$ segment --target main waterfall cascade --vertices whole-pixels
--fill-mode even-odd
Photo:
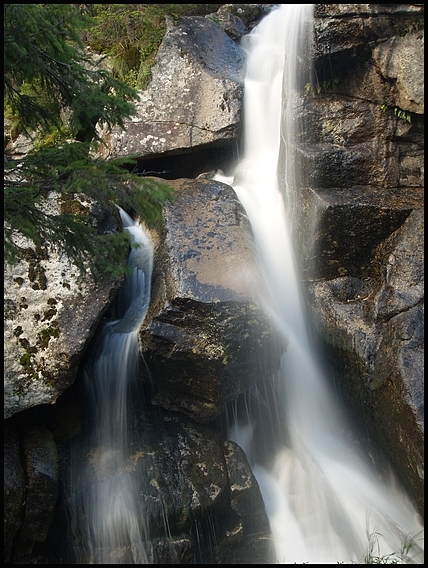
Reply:
[[[233,186],[250,219],[261,266],[270,296],[265,306],[289,342],[281,366],[272,384],[277,411],[271,410],[284,434],[284,439],[269,466],[257,462],[257,439],[252,435],[257,419],[249,410],[246,417],[241,415],[230,428],[229,436],[245,450],[261,489],[270,523],[277,563],[305,563],[363,562],[367,551],[379,556],[401,552],[405,563],[424,563],[421,543],[422,527],[414,508],[393,482],[380,481],[365,459],[350,445],[344,434],[346,427],[316,357],[311,341],[295,263],[289,225],[293,212],[290,208],[298,194],[292,159],[286,157],[284,174],[287,195],[282,196],[277,179],[278,160],[281,140],[287,150],[295,135],[289,110],[296,85],[296,68],[305,56],[313,27],[313,5],[282,5],[271,12],[242,42],[247,54],[244,105],[244,156],[232,177],[225,177],[220,170],[214,178]],[[409,539],[415,539],[408,552],[402,551]]]
[[[130,431],[133,409],[133,379],[138,376],[139,355],[137,333],[148,309],[153,258],[153,245],[145,230],[121,209],[120,211],[124,229],[128,231],[136,245],[130,252],[128,263],[131,269],[116,297],[110,319],[104,323],[91,356],[84,369],[85,397],[90,417],[89,431],[70,466],[71,470],[69,486],[72,490],[70,508],[70,563],[123,564],[146,564],[151,562],[148,530],[145,524],[145,512],[138,496],[130,465]]]

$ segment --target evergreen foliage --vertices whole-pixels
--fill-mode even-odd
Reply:
[[[166,30],[165,16],[169,15],[176,20],[181,17],[192,15],[205,15],[216,11],[222,5],[168,4],[92,4],[90,10],[93,19],[90,27],[85,33],[85,39],[90,48],[96,53],[107,55],[111,64],[113,76],[126,82],[130,85],[140,89],[146,88],[151,78],[151,68],[154,64],[158,49]],[[85,7],[86,13],[89,5],[80,5]]]
[[[25,252],[16,245],[16,232],[30,239],[39,247],[52,243],[71,258],[84,276],[90,258],[89,266],[93,275],[107,271],[116,276],[123,274],[126,268],[126,258],[130,243],[128,233],[98,234],[97,227],[92,226],[90,208],[80,204],[79,197],[84,201],[96,202],[104,209],[118,213],[112,204],[116,203],[128,211],[138,213],[150,228],[161,222],[162,203],[173,198],[172,190],[157,179],[137,177],[123,169],[135,161],[131,158],[108,161],[95,161],[89,156],[87,143],[71,141],[57,146],[44,147],[30,154],[18,164],[11,162],[5,162],[5,261],[14,264]],[[57,192],[60,198],[60,214],[47,212],[43,204],[50,192]]]
[[[84,54],[79,35],[84,27],[89,25],[89,21],[70,5],[5,4],[4,11],[4,96],[10,114],[18,120],[20,129],[26,132],[35,130],[41,126],[47,128],[60,125],[63,121],[61,114],[67,108],[69,125],[73,138],[89,141],[96,137],[95,123],[100,122],[111,126],[115,124],[123,125],[123,119],[132,115],[134,107],[131,102],[137,97],[136,92],[127,85],[112,78],[108,72],[96,68],[88,55]]]
[[[78,207],[71,211],[63,204],[70,203],[76,194],[85,196],[116,212],[115,204],[139,214],[149,226],[160,221],[163,201],[173,199],[172,189],[157,180],[137,177],[128,172],[132,159],[101,162],[90,157],[99,142],[97,126],[123,126],[124,118],[132,116],[137,95],[135,90],[106,71],[95,67],[83,49],[81,41],[82,34],[89,21],[74,5],[40,5],[6,4],[4,8],[4,91],[5,113],[14,123],[16,132],[37,132],[38,138],[32,151],[22,160],[5,162],[4,194],[5,224],[5,261],[13,264],[24,253],[17,245],[16,234],[30,238],[39,247],[51,242],[75,261],[84,276],[88,262],[93,274],[106,270],[117,275],[125,270],[127,253],[130,244],[127,232],[100,236],[91,222],[88,208]],[[49,192],[56,192],[62,204],[56,213],[48,213],[42,205]]]

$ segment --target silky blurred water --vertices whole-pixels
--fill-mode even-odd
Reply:
[[[298,89],[297,74],[308,56],[313,26],[313,5],[294,5],[286,4],[270,12],[243,42],[247,55],[244,103],[244,155],[232,176],[226,177],[219,171],[215,179],[232,185],[245,209],[252,225],[259,259],[269,293],[263,300],[267,311],[289,342],[280,369],[270,384],[271,396],[265,397],[259,393],[252,399],[274,401],[275,405],[267,414],[272,417],[262,427],[276,439],[285,439],[268,465],[257,463],[257,441],[253,435],[256,420],[250,411],[236,419],[229,434],[246,452],[262,492],[273,535],[276,563],[362,563],[369,548],[375,557],[400,552],[407,538],[414,538],[414,545],[403,558],[405,563],[423,563],[421,532],[422,526],[416,511],[391,475],[391,481],[380,480],[369,464],[343,434],[348,429],[315,355],[317,349],[310,338],[289,224],[293,217],[293,207],[299,194],[298,177],[290,149],[296,134],[293,112],[293,93]],[[278,164],[280,145],[285,148],[286,158],[282,164],[287,194],[282,195],[278,183]]]
[[[151,548],[143,502],[137,491],[138,484],[134,478],[129,439],[130,422],[133,418],[133,384],[138,375],[138,368],[141,363],[137,337],[138,329],[146,314],[150,299],[150,287],[153,258],[153,245],[147,233],[124,212],[120,210],[124,227],[131,235],[136,247],[131,250],[128,261],[131,271],[126,277],[115,301],[112,318],[103,324],[83,371],[85,399],[89,418],[88,432],[79,442],[79,446],[70,467],[70,502],[69,543],[72,563],[101,564],[151,564]]]

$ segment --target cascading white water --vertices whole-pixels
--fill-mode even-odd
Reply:
[[[295,264],[289,221],[293,214],[292,206],[297,191],[293,160],[286,158],[284,172],[287,189],[285,201],[279,189],[277,173],[281,136],[286,150],[295,135],[292,117],[287,116],[287,100],[292,97],[297,69],[307,49],[313,25],[313,5],[282,5],[270,13],[244,40],[247,53],[244,104],[244,156],[231,179],[217,173],[216,179],[232,185],[245,209],[252,225],[260,262],[270,297],[265,307],[288,340],[288,346],[274,384],[284,420],[281,426],[287,434],[287,444],[278,450],[272,466],[268,468],[255,462],[253,454],[252,424],[235,423],[229,434],[246,452],[262,491],[274,541],[276,560],[280,563],[314,562],[318,563],[363,562],[364,555],[376,539],[373,553],[377,556],[400,552],[407,537],[420,537],[422,529],[416,511],[393,481],[388,485],[380,482],[369,466],[344,437],[345,424],[338,414],[338,408],[316,358],[309,337],[307,321]],[[421,540],[414,540],[415,545],[406,557],[406,562],[422,562]]]
[[[135,223],[124,211],[120,210],[123,225],[138,246],[132,249],[128,261],[131,271],[126,277],[115,301],[115,308],[118,319],[106,322],[103,326],[90,360],[84,368],[85,394],[90,412],[90,433],[79,449],[82,457],[71,462],[71,486],[70,524],[72,556],[75,563],[122,564],[150,564],[151,557],[144,511],[141,500],[136,493],[137,483],[132,478],[132,464],[130,458],[129,427],[132,414],[132,382],[138,375],[139,355],[137,335],[138,329],[146,314],[150,299],[150,287],[153,257],[153,244],[141,226]]]

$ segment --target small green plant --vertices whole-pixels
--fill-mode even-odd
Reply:
[[[383,555],[380,555],[380,549],[379,540],[381,534],[373,530],[368,536],[368,547],[360,563],[367,564],[401,564],[414,563],[414,561],[411,557],[411,552],[414,551],[417,555],[418,551],[422,552],[417,542],[422,536],[422,531],[412,536],[410,535],[404,537],[400,551]]]
[[[351,564],[398,564],[423,563],[423,551],[417,543],[418,540],[422,539],[423,530],[413,536],[410,535],[404,538],[399,552],[385,554],[381,556],[380,551],[379,539],[381,534],[375,531],[368,534],[368,547],[361,560],[357,562],[352,561]],[[341,561],[337,561],[337,564],[346,564],[346,562]]]
[[[367,537],[369,541],[368,546],[363,558],[362,563],[365,564],[396,564],[400,563],[400,559],[396,554],[392,553],[386,555],[380,556],[380,550],[379,541],[380,533],[374,532]]]
[[[388,109],[392,110],[395,116],[400,119],[409,122],[407,123],[411,123],[411,113],[404,110],[396,106],[392,107],[385,104],[381,104],[380,109],[384,112],[388,110]]]
[[[219,25],[221,25],[219,18],[214,16],[208,16],[209,18],[210,19]]]
[[[306,83],[304,88],[306,94],[310,94],[313,97],[326,93],[331,92],[335,92],[336,88],[340,81],[340,77],[336,77],[329,80],[319,83],[318,81],[315,83],[310,82]]]
[[[397,117],[410,123],[411,123],[411,114],[403,110],[398,107],[394,107],[394,113]]]

